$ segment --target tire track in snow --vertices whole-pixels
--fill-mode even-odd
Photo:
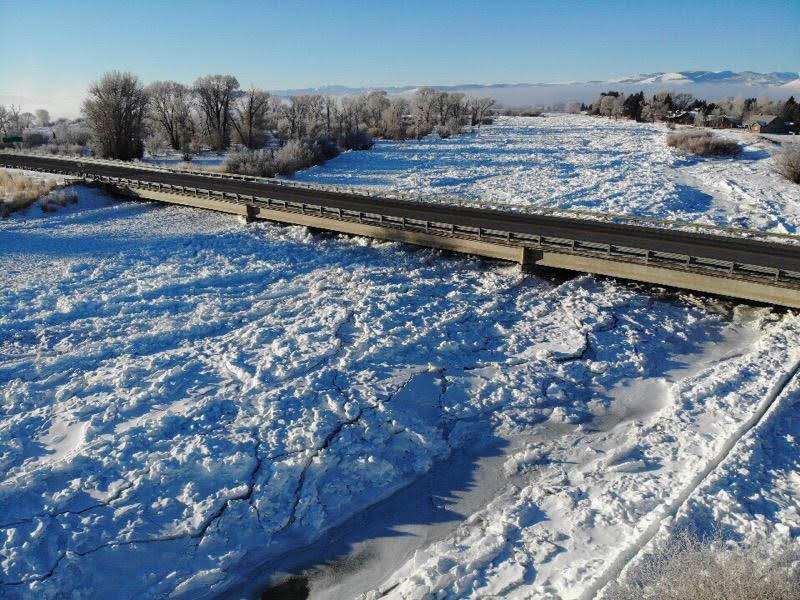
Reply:
[[[579,600],[590,600],[598,598],[603,589],[612,581],[616,579],[627,566],[632,563],[657,534],[666,519],[674,518],[693,494],[710,475],[724,462],[741,439],[748,433],[760,425],[769,411],[773,407],[788,385],[800,373],[800,358],[798,358],[789,370],[778,379],[765,399],[751,417],[741,424],[734,434],[730,436],[716,456],[692,480],[673,502],[668,505],[665,511],[638,536],[633,544],[621,552],[608,568],[579,596]]]

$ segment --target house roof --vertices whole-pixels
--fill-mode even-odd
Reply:
[[[759,123],[759,125],[763,126],[779,118],[774,115],[752,115],[748,120],[749,124]]]

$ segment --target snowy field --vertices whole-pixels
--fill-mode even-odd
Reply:
[[[0,224],[0,598],[173,598],[254,597],[280,573],[302,571],[315,598],[590,598],[677,528],[719,529],[744,543],[766,539],[777,548],[796,543],[800,527],[800,373],[800,318],[794,313],[681,296],[586,276],[563,280],[523,276],[513,266],[357,238],[325,235],[186,208],[115,200],[83,187],[79,204],[45,216],[33,208]],[[487,152],[483,138],[517,140],[525,127],[505,121],[470,138],[379,146],[374,152],[345,154],[302,177],[342,180],[342,162],[361,161],[357,184],[414,185],[392,161],[404,162],[426,191],[469,194],[527,185],[527,202],[586,186],[581,205],[665,216],[680,198],[651,160],[649,177],[620,165],[632,157],[662,154],[666,165],[681,160],[659,144],[660,130],[604,120],[598,133],[582,133],[597,155],[607,134],[607,169],[575,168],[561,181],[555,157],[543,171],[541,187],[533,181],[523,153]],[[678,168],[681,179],[703,168],[734,172],[734,164],[750,164],[754,172],[736,181],[764,181],[763,196],[790,205],[791,192],[769,173],[768,159],[744,157],[739,163],[698,161]],[[459,144],[466,183],[460,184],[455,162],[431,169],[441,145]],[[704,212],[722,221],[728,205],[713,200]]]
[[[774,173],[772,155],[778,144],[745,131],[716,131],[719,136],[734,137],[745,145],[743,154],[735,159],[706,159],[684,155],[666,145],[667,127],[663,124],[647,124],[578,115],[553,114],[538,118],[499,117],[496,124],[468,135],[442,140],[433,135],[421,141],[379,141],[370,152],[348,152],[335,159],[295,175],[299,181],[371,187],[401,192],[456,196],[538,207],[578,208],[613,213],[696,221],[789,233],[800,233],[800,188]],[[800,143],[795,136],[772,136],[786,143]]]

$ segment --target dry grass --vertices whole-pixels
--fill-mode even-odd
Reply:
[[[58,185],[54,179],[36,179],[18,174],[13,174],[0,168],[0,217],[4,218],[17,211],[25,209],[38,201],[43,211],[54,210],[58,207],[77,201],[77,195],[74,191],[54,190]]]
[[[210,165],[185,161],[172,165],[167,165],[169,168],[181,171],[204,171],[221,173],[227,170],[221,165]]]
[[[621,583],[612,584],[604,597],[608,600],[797,600],[800,596],[800,552],[795,548],[788,548],[780,552],[772,551],[764,545],[747,548],[733,548],[726,546],[719,537],[704,542],[684,531],[656,554],[650,556]]]
[[[736,141],[725,139],[715,136],[710,131],[687,130],[671,133],[667,137],[667,145],[692,154],[703,156],[733,156],[738,155],[741,151],[741,146]]]
[[[777,172],[787,179],[797,184],[800,184],[800,143],[787,144],[784,145],[783,150],[776,155],[775,160]]]

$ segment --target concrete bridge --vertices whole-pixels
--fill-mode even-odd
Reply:
[[[460,252],[516,262],[525,270],[533,270],[537,265],[578,271],[796,308],[800,308],[800,236],[604,214],[598,219],[585,216],[544,214],[510,206],[502,210],[477,203],[446,200],[382,196],[363,191],[335,189],[265,180],[253,177],[181,171],[115,161],[41,156],[21,153],[0,153],[0,166],[62,174],[108,185],[117,193],[136,198],[183,205],[241,215],[248,220],[261,219]]]

